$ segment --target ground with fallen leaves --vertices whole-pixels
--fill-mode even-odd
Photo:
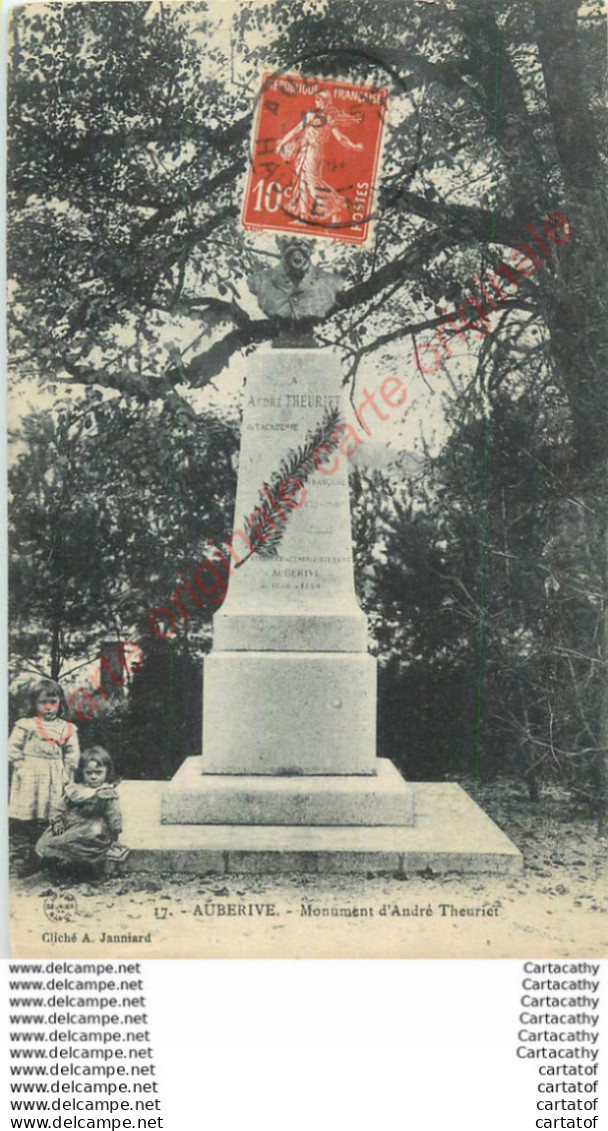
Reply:
[[[418,874],[407,877],[326,875],[161,875],[137,873],[109,876],[98,884],[51,884],[43,872],[25,880],[15,877],[23,845],[11,844],[11,912],[13,956],[18,957],[227,957],[439,957],[443,958],[602,957],[608,955],[608,844],[598,839],[589,811],[557,788],[546,788],[539,802],[531,803],[522,784],[502,780],[485,784],[461,783],[524,854],[524,871],[516,877]]]

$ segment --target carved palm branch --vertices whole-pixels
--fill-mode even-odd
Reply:
[[[253,549],[235,567],[243,564],[254,552],[264,558],[276,558],[291,511],[286,508],[284,520],[275,514],[270,516],[268,510],[268,493],[274,497],[278,496],[282,485],[289,479],[296,480],[303,486],[315,471],[315,453],[321,446],[325,452],[336,447],[339,439],[335,432],[340,422],[340,411],[337,407],[326,410],[323,418],[317,427],[309,431],[301,444],[289,452],[281,462],[279,469],[261,488],[256,507],[249,518],[245,518],[243,523],[244,531]],[[260,526],[259,516],[261,512],[268,515],[274,527],[265,532],[255,528]],[[253,520],[256,514],[259,521]]]

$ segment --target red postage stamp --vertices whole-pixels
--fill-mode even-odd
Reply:
[[[307,79],[292,75],[264,74],[258,103],[242,220],[246,229],[273,231],[328,238],[363,244],[368,237],[373,210],[388,92],[384,89],[355,85],[344,82]]]

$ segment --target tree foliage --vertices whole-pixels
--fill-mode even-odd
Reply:
[[[119,398],[104,398],[97,389],[73,406],[65,397],[55,408],[25,416],[13,437],[15,453],[8,480],[11,493],[11,615],[15,649],[22,663],[31,663],[57,679],[84,653],[92,658],[105,639],[141,641],[151,635],[149,616],[157,606],[166,606],[182,572],[188,579],[214,536],[220,542],[230,528],[234,481],[235,429],[211,416],[199,416],[195,427],[161,408],[129,405]],[[195,626],[201,640],[209,627],[210,605],[200,611]]]
[[[394,111],[389,117],[376,246],[370,253],[335,252],[348,280],[341,310],[323,325],[322,338],[342,344],[349,358],[378,349],[378,342],[405,338],[463,297],[470,278],[496,255],[526,239],[526,224],[566,205],[574,236],[515,298],[558,337],[565,322],[579,362],[564,375],[589,448],[590,396],[595,402],[598,441],[605,410],[583,362],[595,352],[597,309],[588,310],[588,279],[606,234],[602,196],[603,170],[599,139],[602,59],[600,5],[590,4],[583,20],[568,2],[515,4],[498,20],[492,4],[471,0],[455,9],[414,5],[405,17],[399,5],[372,0],[311,3],[305,10],[282,0],[273,4],[217,5],[77,4],[14,14],[10,111],[11,270],[17,287],[14,321],[17,356],[47,358],[67,378],[99,382],[145,398],[161,395],[177,382],[198,387],[222,372],[231,355],[269,336],[268,321],[252,316],[244,300],[244,277],[251,266],[251,249],[237,225],[257,78],[262,67],[390,79]],[[170,327],[178,340],[194,319],[204,333],[197,353],[175,366],[165,340]],[[138,367],[117,341],[136,327],[149,338],[145,365]],[[585,277],[563,280],[564,267],[571,262]],[[596,271],[592,290],[601,304],[605,290]],[[499,333],[507,341],[511,330],[507,319]]]
[[[138,452],[158,451],[146,422],[161,419],[159,405],[190,418],[183,442],[195,444],[190,393],[223,376],[232,359],[270,337],[271,329],[247,296],[246,277],[258,256],[273,253],[241,232],[239,221],[254,98],[263,68],[390,84],[389,113],[374,246],[366,251],[324,245],[319,254],[346,277],[340,308],[317,326],[318,340],[339,346],[354,390],[362,362],[413,368],[413,350],[469,293],[473,282],[531,238],[526,225],[557,211],[567,216],[572,233],[502,305],[487,336],[471,334],[430,382],[450,383],[459,408],[452,416],[453,435],[422,501],[392,500],[393,551],[377,595],[390,627],[378,639],[400,678],[407,679],[413,656],[421,656],[430,673],[417,719],[436,717],[438,671],[454,679],[454,703],[459,697],[459,654],[477,705],[492,703],[492,681],[510,671],[504,707],[523,729],[522,743],[545,742],[550,717],[550,750],[596,748],[599,791],[608,807],[608,729],[606,581],[606,369],[605,30],[601,1],[525,0],[500,8],[486,0],[459,0],[457,5],[344,0],[270,3],[81,4],[20,7],[13,12],[9,97],[9,215],[12,365],[16,374],[120,394]],[[129,513],[129,521],[160,523],[166,547],[178,528],[164,494],[153,509],[140,475],[144,513]],[[102,507],[104,572],[116,542]],[[99,616],[106,616],[104,595],[93,589],[94,567],[86,589]],[[543,643],[530,681],[526,652],[538,634]],[[479,741],[481,721],[463,723],[462,742]],[[149,586],[146,550],[142,541],[135,565]],[[570,601],[568,577],[594,598]],[[202,495],[193,477],[195,505],[208,506],[213,493]],[[586,708],[592,693],[602,705],[591,719]],[[442,652],[442,632],[447,632],[456,653]],[[433,737],[421,722],[419,749]],[[78,539],[76,512],[65,529]],[[556,410],[556,429],[539,423]],[[565,734],[555,742],[555,719]]]
[[[599,737],[602,676],[598,637],[602,609],[600,578],[578,502],[565,496],[559,432],[560,400],[554,389],[548,398],[529,391],[518,397],[497,396],[485,420],[455,402],[451,405],[452,431],[441,452],[429,460],[425,474],[400,487],[380,482],[367,484],[378,515],[374,540],[382,548],[372,572],[372,591],[367,595],[380,661],[380,736],[384,753],[394,758],[409,777],[463,774],[481,776],[508,771],[524,778],[534,799],[541,783],[552,778],[566,782],[595,809],[597,792],[595,758]],[[552,515],[553,537],[546,540],[546,515]]]

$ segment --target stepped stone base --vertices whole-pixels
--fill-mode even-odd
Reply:
[[[215,649],[204,660],[203,773],[214,775],[374,775],[376,771],[375,743],[376,663],[367,653],[309,652],[228,652]]]
[[[409,827],[375,827],[172,825],[161,824],[161,802],[168,783],[126,781],[119,786],[125,826],[122,839],[133,851],[122,869],[163,873],[279,873],[296,874],[375,873],[405,876],[431,870],[434,874],[451,872],[513,874],[522,870],[522,855],[508,838],[456,783],[412,783],[417,824]]]
[[[164,790],[161,807],[161,819],[164,824],[296,826],[391,826],[414,824],[414,795],[412,790],[388,759],[376,759],[377,774],[373,776],[301,776],[289,777],[218,775],[202,774],[202,758],[188,758]]]

